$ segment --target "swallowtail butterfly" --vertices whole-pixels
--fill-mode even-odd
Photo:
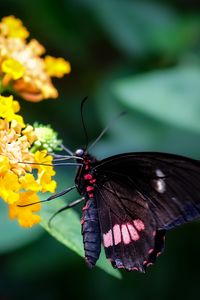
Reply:
[[[87,264],[91,267],[95,265],[99,257],[102,243],[105,250],[106,256],[110,261],[114,268],[123,269],[130,271],[134,270],[145,272],[146,268],[155,262],[157,257],[163,252],[166,232],[175,227],[196,219],[200,218],[200,161],[173,154],[151,152],[125,153],[109,157],[100,161],[88,153],[88,149],[78,149],[73,153],[63,146],[70,155],[66,159],[76,159],[76,163],[66,163],[66,165],[77,165],[78,169],[74,186],[46,199],[48,201],[63,195],[76,188],[82,197],[60,209],[50,220],[58,213],[84,201],[83,213],[81,221],[85,256]],[[81,113],[83,126],[88,141],[82,113],[85,98],[81,105]],[[109,127],[108,125],[91,146],[96,143]]]
[[[144,272],[148,266],[154,263],[157,257],[161,254],[164,249],[164,243],[166,231],[190,221],[200,218],[200,161],[172,154],[152,152],[127,153],[109,157],[99,161],[82,149],[78,149],[75,154],[79,163],[81,158],[81,166],[79,166],[75,180],[75,184],[85,204],[81,221],[84,247],[86,261],[89,266],[94,266],[99,257],[101,249],[102,242],[107,256],[114,268],[125,269],[129,271],[136,270]]]

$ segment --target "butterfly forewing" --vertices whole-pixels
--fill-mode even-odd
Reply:
[[[132,185],[132,198],[134,198],[135,190],[144,198],[154,219],[157,229],[169,229],[186,222],[198,218],[200,215],[200,165],[199,161],[194,160],[180,156],[170,154],[154,153],[134,153],[132,154],[120,155],[109,158],[100,162],[98,166],[95,168],[99,178],[101,178],[103,174],[111,178],[117,178],[120,182],[124,181]]]

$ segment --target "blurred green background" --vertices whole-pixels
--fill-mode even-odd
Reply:
[[[12,14],[21,19],[30,32],[32,38],[37,38],[46,48],[49,55],[66,57],[72,64],[72,72],[69,76],[54,82],[60,93],[59,100],[48,100],[34,104],[21,101],[22,111],[26,121],[30,123],[36,121],[50,125],[57,130],[67,146],[73,150],[84,145],[85,140],[80,117],[80,100],[89,95],[84,114],[91,142],[113,117],[124,110],[128,114],[115,122],[105,136],[93,149],[93,153],[99,158],[125,151],[157,151],[170,152],[200,158],[200,2],[193,0],[158,1],[110,0],[47,0],[41,1],[7,0],[0,2],[0,17]],[[200,226],[198,222],[189,224],[168,233],[166,250],[153,267],[145,274],[123,272],[121,281],[97,268],[89,270],[81,258],[54,239],[39,226],[33,229],[20,229],[16,223],[7,220],[6,209],[1,203],[0,234],[0,299],[66,299],[70,298],[93,299],[109,298],[114,299],[167,299],[171,298],[199,299],[200,237]],[[58,191],[73,183],[74,172],[63,167],[57,170]]]

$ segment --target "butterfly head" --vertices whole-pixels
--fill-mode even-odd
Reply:
[[[74,153],[77,158],[77,160],[79,163],[81,158],[83,165],[92,164],[97,162],[95,161],[97,161],[95,157],[94,157],[88,153],[87,154],[87,150],[83,148],[79,148],[74,152],[76,153]]]
[[[78,157],[83,157],[85,153],[85,150],[81,148],[80,148],[75,151],[75,155]]]

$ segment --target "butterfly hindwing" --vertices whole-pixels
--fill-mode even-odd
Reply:
[[[117,268],[123,268],[127,270],[137,270],[144,272],[147,266],[155,261],[158,252],[161,252],[163,247],[155,244],[155,236],[157,235],[154,221],[151,216],[151,212],[149,211],[147,202],[145,200],[136,190],[134,191],[131,185],[126,183],[126,184],[122,181],[118,182],[110,179],[102,183],[98,184],[96,191],[97,207],[98,209],[99,219],[102,235],[102,240],[105,250],[107,258],[111,261],[112,265]]]

